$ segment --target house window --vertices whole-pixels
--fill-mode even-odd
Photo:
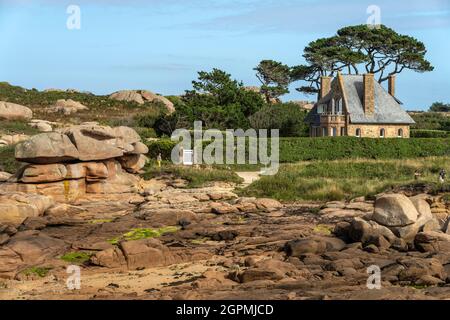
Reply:
[[[334,127],[332,129],[332,136],[335,137],[337,136],[337,129],[338,128]]]
[[[345,127],[341,127],[341,132],[340,130],[341,136],[346,136],[346,131]]]
[[[385,129],[384,128],[380,130],[380,138],[384,138],[385,136]]]
[[[325,127],[323,127],[322,130],[322,136],[324,137],[328,136],[328,129]]]
[[[403,129],[399,129],[398,132],[398,136],[399,138],[403,138]]]
[[[356,130],[356,137],[361,137],[362,136],[361,133],[361,129],[359,128],[357,129]]]
[[[325,104],[320,104],[318,107],[318,112],[319,114],[323,114],[323,113],[327,112],[327,105]]]
[[[336,103],[336,114],[341,114],[342,112],[342,100],[343,99],[339,98]]]

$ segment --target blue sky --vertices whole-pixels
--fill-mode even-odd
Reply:
[[[448,56],[450,51],[450,0],[369,0],[258,0],[69,0],[0,0],[0,80],[30,88],[74,88],[104,94],[123,89],[148,89],[165,95],[182,93],[189,88],[198,71],[217,67],[225,70],[247,85],[259,85],[252,68],[262,59],[275,59],[294,66],[303,62],[302,50],[310,41],[334,34],[337,29],[343,26],[367,23],[367,6],[374,4],[381,8],[381,22],[402,33],[414,36],[425,43],[429,51],[427,57],[437,69],[433,73],[421,74],[407,71],[398,76],[397,95],[410,110],[427,108],[434,101],[450,102],[450,65]],[[81,10],[81,30],[67,30],[66,23],[69,16],[66,11],[69,5],[78,5]],[[292,89],[284,100],[306,98]]]

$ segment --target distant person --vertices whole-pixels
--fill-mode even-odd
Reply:
[[[420,171],[421,170],[416,170],[414,174],[415,180],[419,180],[419,179],[422,175]]]
[[[439,182],[443,184],[445,182],[446,178],[446,173],[445,169],[442,169],[439,173]]]
[[[162,158],[162,156],[160,152],[157,157],[157,163],[159,168],[161,168]]]

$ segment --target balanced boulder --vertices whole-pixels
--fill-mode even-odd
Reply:
[[[110,98],[116,100],[121,101],[134,102],[141,105],[145,104],[147,102],[158,102],[165,106],[167,112],[172,113],[175,111],[174,105],[171,101],[164,97],[153,93],[149,91],[145,90],[123,90],[114,93],[110,95]]]
[[[37,164],[50,164],[71,161],[79,159],[79,152],[68,136],[60,133],[53,132],[51,133],[45,133],[34,136],[28,140],[16,146],[15,152],[15,156],[18,161]]]

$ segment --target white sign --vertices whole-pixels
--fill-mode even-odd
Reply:
[[[185,165],[192,166],[193,164],[193,157],[194,153],[193,150],[183,150],[183,164]]]

